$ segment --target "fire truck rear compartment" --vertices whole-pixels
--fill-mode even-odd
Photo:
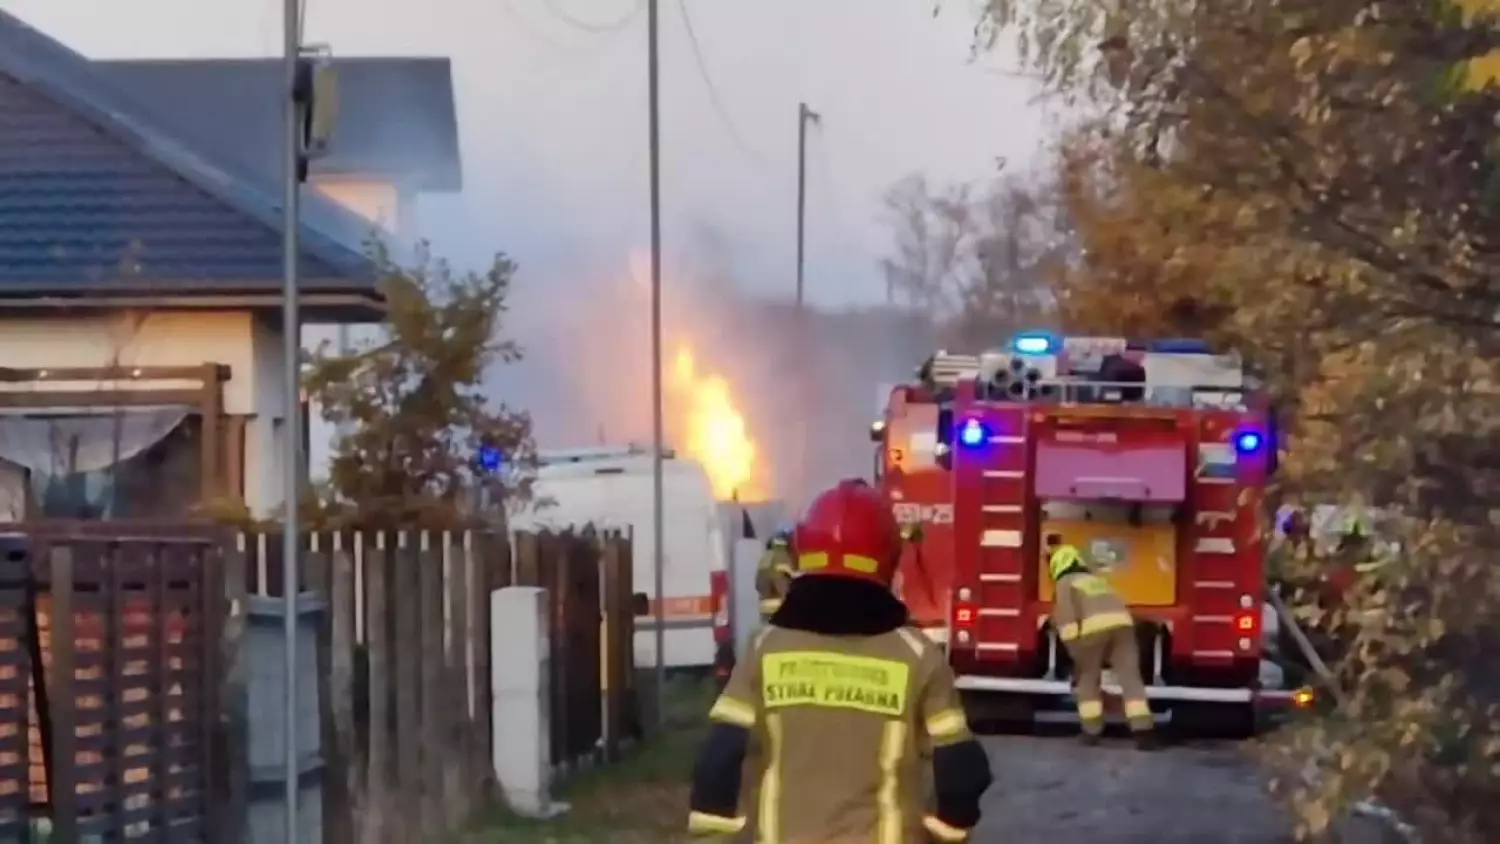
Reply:
[[[1097,501],[1047,501],[1041,504],[1040,536],[1058,539],[1083,551],[1094,570],[1109,579],[1118,593],[1133,607],[1170,607],[1178,602],[1178,527],[1180,506],[1173,504],[1146,505],[1137,503]],[[1036,580],[1039,600],[1051,603],[1055,588],[1044,553],[1038,556]]]

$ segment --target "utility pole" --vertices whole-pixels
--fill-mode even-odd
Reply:
[[[665,448],[662,374],[660,168],[658,0],[647,0],[648,47],[647,51],[648,77],[651,278],[650,291],[651,383],[653,452],[652,459],[653,486],[652,535],[653,555],[655,683],[655,717],[658,728],[664,723],[666,683],[664,573],[664,505],[663,454]]]
[[[300,370],[301,358],[298,286],[300,172],[302,137],[301,105],[298,95],[298,78],[301,55],[300,0],[284,0],[283,161],[283,313],[282,318],[284,370],[283,472],[285,509],[282,570],[282,586],[284,594],[284,704],[283,717],[285,813],[284,840],[290,844],[299,842],[299,763],[297,725],[297,603],[300,541],[298,515],[301,464],[300,453]]]
[[[806,187],[806,162],[807,128],[810,123],[815,124],[820,122],[820,115],[809,108],[803,101],[798,108],[797,201],[796,224],[796,306],[800,312],[804,302],[804,259]]]
[[[819,124],[821,117],[804,102],[800,102],[798,108],[796,242],[795,330],[794,347],[799,361],[808,360],[808,328],[804,305],[806,170],[807,131],[810,124]],[[800,416],[794,428],[795,480],[795,501],[806,495],[807,434],[806,423]],[[797,381],[799,392],[808,390],[805,371]]]

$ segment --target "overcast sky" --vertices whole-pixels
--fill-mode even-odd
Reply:
[[[710,370],[732,379],[738,404],[764,454],[782,428],[785,396],[780,390],[797,373],[775,371],[782,337],[717,329],[744,321],[738,298],[722,288],[726,282],[757,298],[789,299],[794,288],[797,113],[800,100],[823,116],[809,143],[807,297],[815,306],[849,306],[881,302],[885,285],[876,266],[890,238],[877,220],[880,196],[894,181],[916,171],[938,181],[978,179],[994,172],[997,158],[1024,169],[1037,155],[1048,133],[1048,114],[1034,102],[1036,87],[1008,71],[1014,58],[1002,53],[971,57],[976,0],[661,0],[666,354],[691,346]],[[441,256],[478,267],[495,251],[507,251],[521,265],[511,316],[502,330],[524,344],[527,360],[490,374],[492,394],[532,412],[544,448],[650,438],[645,280],[648,238],[645,0],[308,0],[307,40],[331,45],[336,55],[448,56],[453,60],[465,185],[461,195],[424,197],[419,222]],[[252,57],[278,55],[281,43],[281,0],[0,0],[1,7],[92,58]],[[863,397],[916,361],[877,361],[881,354],[858,355],[837,381]],[[708,230],[717,242],[717,272],[703,291],[705,275],[683,265],[684,253],[702,252]],[[858,469],[868,462],[862,435],[840,438]],[[805,464],[806,458],[771,448],[773,463]],[[871,338],[888,359],[902,338]],[[702,55],[701,69],[683,15],[684,2]],[[785,466],[774,467],[779,494],[787,492]],[[801,419],[818,421],[817,408],[802,407]]]
[[[942,179],[974,178],[991,171],[998,156],[1020,164],[1032,158],[1046,130],[1030,83],[1004,74],[1011,57],[999,53],[970,59],[973,0],[945,0],[934,18],[934,0],[685,0],[707,73],[723,107],[718,110],[691,47],[680,0],[661,0],[665,241],[669,257],[691,246],[697,228],[709,225],[728,243],[739,282],[763,296],[791,290],[793,275],[797,103],[804,100],[824,117],[809,152],[808,297],[827,305],[876,301],[883,291],[874,263],[885,243],[876,218],[879,195],[891,182],[914,170]],[[647,244],[647,147],[644,1],[634,0],[309,0],[306,38],[346,55],[441,55],[454,61],[465,173],[464,194],[423,200],[423,233],[456,260],[476,261],[501,248],[522,262],[524,288],[561,294],[581,278],[625,272],[631,251]],[[93,58],[263,56],[280,52],[281,0],[0,0],[0,6]]]

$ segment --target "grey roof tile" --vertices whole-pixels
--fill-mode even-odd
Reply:
[[[216,291],[259,292],[279,289],[282,264],[278,180],[226,165],[215,150],[192,150],[165,129],[148,108],[132,101],[113,87],[100,67],[6,13],[0,11],[0,296],[60,294],[85,291]],[[304,190],[301,271],[309,292],[345,290],[374,294],[373,272],[360,247],[371,227],[352,214]]]

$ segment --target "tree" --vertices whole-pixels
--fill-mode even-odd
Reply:
[[[884,219],[893,232],[895,255],[880,261],[887,285],[887,300],[893,304],[898,301],[934,316],[950,316],[957,306],[963,284],[965,258],[978,234],[978,226],[974,218],[969,185],[956,185],[934,190],[923,175],[911,174],[894,184],[883,197]]]
[[[987,182],[932,187],[922,175],[910,175],[893,186],[885,196],[885,219],[893,234],[894,254],[882,260],[889,296],[929,316],[941,326],[945,341],[961,348],[984,348],[1019,330],[1048,323],[1052,320],[1054,303],[1049,281],[1064,272],[1075,256],[1070,230],[1049,185],[1032,183],[1022,177],[1002,172]]]
[[[1291,436],[1284,483],[1302,496],[1370,498],[1399,516],[1402,554],[1381,588],[1356,589],[1340,621],[1349,632],[1345,706],[1331,717],[1282,736],[1298,763],[1311,758],[1323,775],[1293,795],[1306,833],[1320,832],[1339,807],[1375,792],[1396,801],[1438,841],[1500,839],[1492,796],[1500,792],[1500,739],[1493,717],[1500,695],[1493,662],[1500,581],[1491,559],[1500,531],[1500,241],[1500,169],[1495,164],[1498,58],[1493,0],[1425,3],[1384,0],[1267,0],[1206,4],[1175,0],[992,0],[982,28],[987,38],[1004,29],[1019,34],[1025,58],[1056,88],[1094,106],[1097,116],[1069,137],[1060,167],[1085,257],[1062,281],[1058,296],[1066,319],[1156,333],[1192,328],[1242,352],[1289,410]]]
[[[498,492],[494,500],[515,508],[529,502],[535,451],[529,415],[485,395],[483,377],[490,366],[509,364],[522,358],[518,344],[500,338],[515,264],[499,254],[485,273],[460,273],[432,255],[423,244],[412,267],[398,267],[382,247],[373,252],[389,307],[389,327],[381,341],[368,343],[347,357],[322,348],[314,356],[305,380],[309,395],[318,401],[324,418],[346,433],[335,443],[324,515],[347,525],[390,527],[403,526],[443,527],[467,522],[466,498],[481,486]],[[495,458],[504,471],[493,472],[475,465],[481,452]]]

